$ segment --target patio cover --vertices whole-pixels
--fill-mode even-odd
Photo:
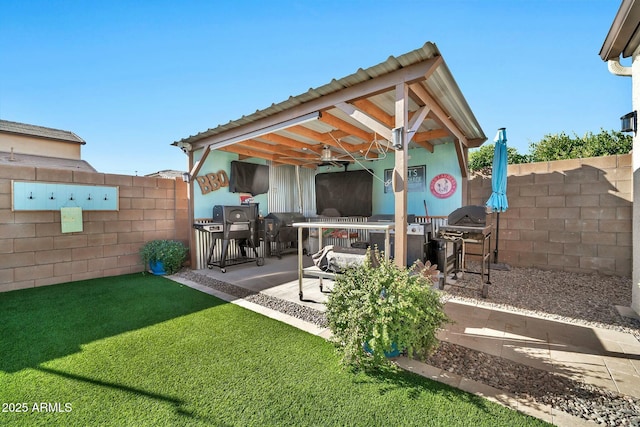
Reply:
[[[190,176],[195,177],[212,149],[237,153],[240,159],[252,157],[269,160],[273,166],[285,164],[315,168],[320,162],[324,148],[352,153],[368,152],[370,157],[375,157],[380,150],[390,150],[395,152],[394,185],[396,222],[405,224],[407,203],[406,180],[409,148],[419,146],[433,153],[434,145],[454,143],[462,177],[468,176],[467,156],[469,148],[478,147],[487,139],[454,79],[435,44],[428,42],[421,48],[397,57],[392,56],[382,63],[321,86],[241,118],[172,143],[189,154]],[[396,230],[395,252],[397,265],[406,265],[406,230]],[[193,163],[192,151],[205,149],[198,163]]]

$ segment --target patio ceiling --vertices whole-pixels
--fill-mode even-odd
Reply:
[[[466,176],[467,149],[481,145],[486,137],[434,43],[427,42],[423,47],[398,57],[389,57],[386,61],[330,83],[238,119],[172,143],[186,151],[205,149],[199,164],[204,161],[211,150],[220,150],[238,154],[240,158],[259,158],[271,161],[273,165],[287,164],[313,168],[334,161],[349,161],[373,159],[381,152],[392,149],[392,133],[396,123],[397,96],[396,89],[402,85],[408,89],[406,132],[408,148],[421,147],[433,153],[435,145],[454,143],[463,175]],[[200,166],[197,162],[192,168],[191,175],[196,176]]]

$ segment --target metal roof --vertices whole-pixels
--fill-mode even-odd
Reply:
[[[390,56],[386,61],[366,69],[358,69],[355,73],[328,83],[248,115],[177,141],[173,145],[195,149],[207,147],[235,152],[241,155],[259,157],[282,163],[301,164],[299,159],[294,159],[297,153],[302,158],[310,153],[319,154],[327,144],[335,151],[363,150],[382,136],[344,112],[340,105],[362,111],[389,129],[394,128],[396,103],[395,88],[400,82],[410,86],[409,115],[417,114],[424,105],[429,103],[430,112],[416,130],[414,141],[409,148],[421,146],[433,151],[433,145],[459,141],[465,147],[477,147],[487,139],[435,44],[427,42],[420,48],[397,57]],[[264,135],[255,136],[242,141],[242,135],[256,135],[256,131],[315,112],[320,113],[321,118],[289,129],[275,129]],[[225,146],[224,142],[232,140],[234,147]]]
[[[86,142],[73,132],[62,130],[39,126],[21,123],[4,120],[0,120],[0,132],[10,133],[41,138],[52,139],[62,141],[77,143],[84,145]]]

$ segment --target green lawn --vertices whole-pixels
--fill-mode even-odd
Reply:
[[[542,421],[515,412],[480,398],[406,372],[391,369],[373,374],[354,373],[342,368],[332,345],[320,338],[157,276],[136,274],[9,292],[0,294],[0,425],[84,425],[144,426],[215,425],[257,425],[324,426],[328,425],[505,426],[545,425]]]

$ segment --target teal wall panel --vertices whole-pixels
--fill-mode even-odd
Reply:
[[[194,187],[194,218],[211,218],[214,205],[240,205],[242,196],[247,194],[237,193],[231,193],[228,186],[203,194],[199,184],[195,182],[196,176],[193,183]],[[238,160],[238,154],[219,151],[212,151],[207,158],[204,164],[197,175],[202,176],[224,170],[229,177],[230,175],[231,161]],[[267,194],[262,194],[254,196],[254,202],[260,203],[259,209],[264,216],[268,213],[268,199]],[[266,164],[266,161],[259,159],[248,159],[242,161],[251,163]],[[200,159],[203,151],[199,150],[194,153],[194,162]]]
[[[433,153],[421,148],[409,149],[409,166],[426,165],[425,179],[426,183],[424,191],[408,193],[407,213],[418,215],[425,215],[424,202],[426,201],[429,216],[446,216],[462,205],[462,176],[453,144],[435,145]],[[360,170],[366,167],[374,174],[372,203],[373,202],[373,214],[394,214],[394,192],[384,193],[384,170],[393,168],[395,163],[393,150],[384,157],[374,161],[351,164],[347,170]],[[194,181],[194,218],[211,218],[213,205],[240,205],[240,194],[230,192],[227,186],[203,195],[198,183]],[[206,160],[198,175],[202,176],[223,170],[229,175],[231,161],[238,160],[238,156],[233,153],[218,151],[212,151]],[[441,174],[449,174],[457,181],[457,188],[451,196],[446,198],[438,198],[431,193],[429,186],[434,177]],[[270,212],[268,204],[268,198],[266,194],[255,196],[254,201],[260,204],[260,211],[265,215]],[[343,168],[319,167],[316,173],[344,171]],[[266,161],[258,159],[242,160],[266,165]],[[194,161],[199,160],[202,154],[202,150],[198,150],[194,155]],[[295,186],[295,179],[288,185]]]
[[[117,211],[119,207],[119,190],[117,186],[109,186],[87,185],[39,182],[12,181],[12,210],[17,211],[50,211],[59,210],[63,207],[80,207],[84,210],[103,211]]]
[[[408,166],[415,166],[426,165],[426,171],[425,178],[426,182],[425,191],[408,193],[407,214],[425,215],[424,203],[426,200],[428,214],[432,216],[446,216],[462,205],[462,176],[453,144],[435,145],[433,153],[421,148],[410,149]],[[395,164],[394,154],[392,150],[384,157],[378,160],[363,163],[365,167],[374,173],[373,190],[373,214],[393,214],[395,202],[393,192],[384,193],[384,169],[393,169]],[[453,176],[457,183],[457,187],[455,191],[450,197],[442,199],[435,196],[431,193],[429,185],[434,177],[445,173]],[[359,170],[364,168],[360,165],[354,164],[349,166],[348,170]],[[330,169],[326,168],[318,168],[318,173],[331,171],[337,168]]]

